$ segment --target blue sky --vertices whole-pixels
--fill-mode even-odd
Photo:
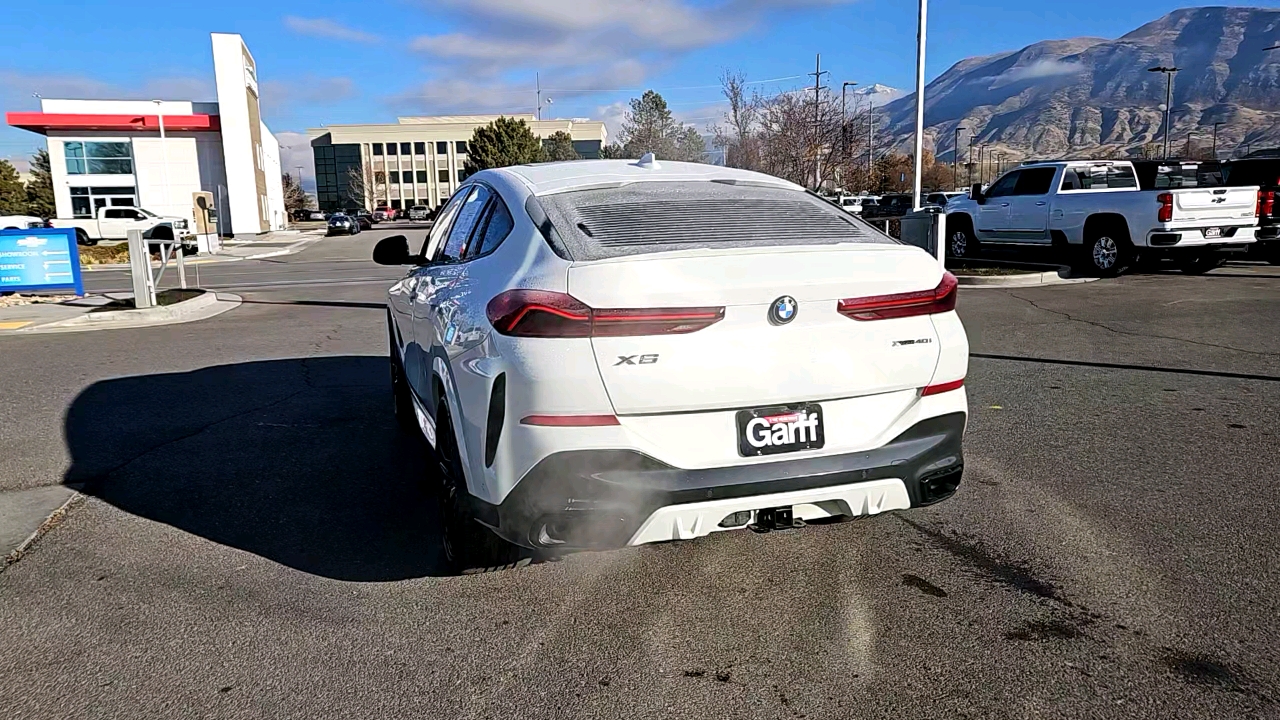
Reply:
[[[315,0],[305,4],[272,0],[225,0],[212,4],[176,4],[169,0],[45,0],[6,6],[3,23],[6,48],[0,63],[0,110],[35,110],[34,91],[48,97],[163,97],[167,99],[214,99],[209,31],[241,32],[258,62],[266,121],[287,146],[286,167],[310,155],[300,131],[323,124],[392,121],[397,115],[534,110],[534,72],[554,102],[544,116],[619,119],[623,102],[647,86],[660,90],[680,116],[702,127],[719,114],[717,77],[724,67],[743,70],[750,80],[788,79],[760,85],[764,90],[804,84],[818,52],[834,86],[845,80],[907,88],[913,83],[916,4],[913,0]],[[1082,36],[1117,37],[1172,10],[1195,4],[1170,0],[1073,0],[1064,4],[1015,0],[931,0],[928,74],[931,79],[964,57],[1017,49],[1038,40]],[[42,137],[7,127],[0,128],[0,157],[23,157],[42,144]],[[1212,4],[1276,7],[1277,2],[1217,2]]]

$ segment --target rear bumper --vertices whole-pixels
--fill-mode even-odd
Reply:
[[[1206,231],[1210,228],[1178,228],[1153,230],[1146,237],[1147,246],[1154,248],[1176,248],[1250,244],[1256,241],[1257,226],[1238,226],[1234,227],[1214,226],[1221,227],[1222,233],[1216,237],[1206,237]]]
[[[720,526],[722,521],[733,514],[773,507],[794,506],[796,518],[807,519],[839,515],[859,515],[926,505],[945,499],[956,491],[963,469],[962,440],[967,414],[955,412],[921,421],[882,447],[862,452],[750,465],[694,470],[677,469],[633,450],[584,450],[555,453],[536,464],[497,507],[478,501],[477,514],[507,540],[526,547],[611,548],[665,540],[688,539],[741,525]]]

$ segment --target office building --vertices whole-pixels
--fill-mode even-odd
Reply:
[[[319,208],[324,211],[385,206],[402,210],[419,204],[434,208],[448,199],[466,175],[467,144],[476,129],[496,120],[500,115],[469,115],[465,116],[402,117],[394,124],[333,125],[307,130],[314,153]],[[538,120],[531,114],[506,116],[525,120],[537,137],[546,138],[559,131],[570,133],[576,152],[585,159],[597,159],[607,139],[604,122],[581,119],[567,120]]]

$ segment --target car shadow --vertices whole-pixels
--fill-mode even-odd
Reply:
[[[72,461],[63,483],[128,512],[317,576],[349,581],[386,581],[447,574],[438,532],[438,508],[430,488],[426,445],[399,430],[393,418],[386,356],[336,356],[259,361],[208,367],[188,372],[124,377],[97,382],[80,393],[66,414],[65,435]]]

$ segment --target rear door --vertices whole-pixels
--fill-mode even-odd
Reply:
[[[1009,198],[1014,194],[1015,188],[1022,171],[1016,170],[1004,175],[993,183],[983,197],[983,202],[977,208],[976,231],[981,240],[1000,240],[1007,229],[1010,203]]]
[[[942,278],[936,260],[914,247],[898,245],[850,245],[830,247],[781,248],[708,255],[700,251],[631,257],[574,265],[569,269],[568,293],[594,308],[660,309],[723,308],[723,320],[692,333],[592,338],[599,369],[616,412],[622,415],[747,408],[802,402],[832,400],[923,387],[931,380],[939,355],[939,340],[929,316],[860,321],[838,314],[838,300],[935,289]],[[780,323],[775,307],[781,305],[790,319]]]
[[[1008,208],[1004,237],[1011,241],[1021,242],[1048,243],[1049,198],[1058,169],[1054,167],[1033,167],[1021,170],[1012,195],[1007,198]]]
[[[1175,224],[1202,226],[1218,223],[1234,225],[1256,218],[1258,187],[1219,187],[1170,190],[1174,201],[1172,220]]]
[[[127,237],[127,230],[130,228],[134,213],[133,209],[123,208],[102,208],[98,223],[102,238],[117,239]]]

